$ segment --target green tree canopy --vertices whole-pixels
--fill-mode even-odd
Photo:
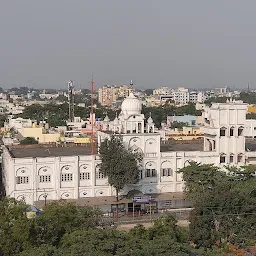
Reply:
[[[142,160],[142,155],[137,152],[133,152],[130,150],[125,148],[124,144],[121,138],[116,136],[111,136],[110,139],[106,139],[101,143],[99,151],[99,155],[101,160],[100,166],[100,171],[104,173],[107,176],[109,184],[116,189],[116,196],[118,201],[118,193],[123,189],[125,185],[137,183],[139,180],[140,168],[140,164]]]
[[[34,144],[38,144],[38,141],[33,137],[27,137],[22,140],[20,142],[21,145],[27,145]]]
[[[256,186],[255,167],[234,168],[236,167],[220,169],[216,166],[191,162],[190,165],[182,169],[183,177],[186,183],[186,193],[187,197],[192,203],[194,207],[190,217],[190,231],[191,239],[199,246],[208,248],[213,246],[217,243],[230,242],[242,245],[256,237],[256,224],[255,220],[256,210]]]
[[[180,116],[187,115],[200,116],[202,115],[202,111],[196,110],[195,105],[196,104],[190,103],[187,105],[179,107],[174,107],[176,106],[165,104],[167,105],[156,107],[147,107],[143,106],[142,109],[142,114],[144,114],[146,119],[150,116],[150,112],[156,126],[160,127],[162,122],[166,123],[167,119],[166,121],[167,116]]]
[[[25,212],[27,207],[23,201],[18,201],[14,199],[10,199],[4,198],[6,199],[0,200],[0,232],[1,236],[0,243],[0,255],[7,256],[13,256],[17,255],[26,248],[29,242],[29,221],[26,216]]]
[[[241,92],[239,98],[241,100],[244,102],[248,103],[249,104],[256,104],[256,93],[254,92]]]
[[[129,231],[119,231],[113,228],[109,228],[101,229],[99,225],[101,220],[101,211],[88,207],[77,207],[73,204],[65,201],[53,202],[47,204],[43,212],[37,217],[29,220],[26,216],[27,205],[24,202],[6,198],[0,201],[0,256],[59,256],[63,255],[72,256],[90,256],[99,255],[106,256],[110,255],[123,256],[131,256],[135,255],[142,256],[167,256],[171,255],[180,256],[194,255],[199,256],[217,256],[232,255],[229,246],[198,249],[191,245],[191,241],[188,237],[186,229],[177,226],[177,221],[172,215],[168,214],[157,219],[149,229],[139,225]],[[207,219],[203,222],[196,222],[200,226],[194,231],[201,232],[208,232],[207,223]],[[238,190],[242,189],[244,196],[251,190],[255,189],[255,184],[251,183],[249,188],[244,188],[241,182],[241,187],[237,187]],[[241,222],[239,228],[246,232],[250,228],[251,222]],[[251,170],[246,170],[245,180],[253,180],[253,176]],[[238,175],[231,175],[232,179],[238,180]],[[254,226],[251,226],[251,232],[254,232]],[[206,235],[204,239],[209,240]],[[236,255],[245,255],[237,253]],[[241,224],[245,224],[246,228]]]
[[[153,95],[153,89],[145,89],[143,92],[148,96]]]

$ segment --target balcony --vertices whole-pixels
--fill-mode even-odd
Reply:
[[[149,158],[153,158],[157,157],[157,153],[145,153],[144,156]]]

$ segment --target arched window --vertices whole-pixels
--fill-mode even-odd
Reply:
[[[98,164],[95,169],[96,173],[95,176],[96,174],[96,179],[105,179],[105,177],[104,173],[100,170],[100,166]]]
[[[238,164],[239,163],[243,162],[243,154],[239,153],[241,154],[238,154],[237,159]]]
[[[16,184],[28,184],[29,182],[30,173],[28,168],[24,167],[19,168],[16,172]]]
[[[90,180],[90,175],[89,166],[85,164],[84,164],[80,166],[79,171],[79,177],[80,181],[83,180]]]
[[[155,177],[157,176],[156,163],[152,161],[151,161],[147,163],[146,162],[145,169],[145,177]]]
[[[243,134],[243,129],[244,129],[241,125],[238,129],[238,136],[242,136]]]
[[[234,163],[234,154],[230,154],[230,158],[229,161],[230,163]]]
[[[61,169],[61,181],[64,182],[69,182],[73,181],[73,168],[69,165],[65,165],[67,166],[63,166]]]
[[[226,136],[226,129],[227,128],[224,127],[220,128],[220,136]]]
[[[234,136],[234,127],[231,127],[230,130],[230,136]]]
[[[223,152],[220,156],[220,163],[226,163],[226,156]]]

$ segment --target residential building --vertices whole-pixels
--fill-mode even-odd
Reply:
[[[99,88],[98,93],[98,101],[101,105],[105,106],[106,105],[112,105],[116,100],[116,87],[114,86],[106,85],[101,88]]]
[[[197,120],[197,116],[187,115],[183,115],[185,116],[167,116],[167,125],[170,126],[171,126],[173,122],[184,123],[186,123],[188,127],[189,126],[198,126]]]
[[[161,104],[163,104],[167,101],[171,101],[175,103],[175,105],[179,105],[180,106],[188,104],[190,97],[190,95],[188,89],[182,88],[184,87],[180,87],[175,90],[172,90],[170,94],[166,95],[160,95]]]
[[[153,95],[167,95],[171,94],[171,89],[167,87],[160,87],[162,88],[157,88],[153,90]]]
[[[52,99],[55,99],[60,95],[58,94],[45,93],[41,93],[40,95],[39,93],[39,97],[42,99],[46,99],[48,100]]]
[[[245,136],[249,138],[256,138],[256,120],[254,119],[247,119],[245,125]]]
[[[189,93],[189,102],[196,103],[198,102],[198,92],[196,91],[192,91],[190,92]]]
[[[172,93],[171,94],[176,105],[184,105],[188,104],[189,100],[189,93],[188,89],[182,88],[184,87],[180,87],[176,90],[172,91]]]
[[[131,91],[134,91],[134,89],[126,85],[117,86],[115,85],[106,85],[101,88],[99,88],[98,93],[98,102],[102,105],[111,105],[121,98],[122,99],[128,96]]]

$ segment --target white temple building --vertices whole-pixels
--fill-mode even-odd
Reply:
[[[183,204],[183,191],[184,183],[182,179],[182,175],[176,172],[192,161],[220,166],[231,165],[239,166],[256,164],[256,143],[245,141],[245,131],[247,104],[240,101],[232,101],[225,103],[213,103],[211,107],[205,108],[203,115],[205,121],[204,134],[204,142],[196,141],[188,143],[174,142],[162,144],[159,133],[155,130],[154,120],[150,116],[146,121],[143,114],[141,114],[142,106],[141,102],[132,93],[122,102],[121,113],[111,122],[107,116],[103,122],[103,129],[98,132],[98,147],[105,138],[116,134],[121,135],[126,146],[132,150],[142,152],[144,156],[140,179],[139,183],[127,186],[121,193],[123,206],[126,211],[131,201],[126,195],[135,191],[145,195],[152,195],[155,199],[156,208],[164,208],[166,204],[178,207]],[[25,200],[30,204],[34,204],[39,201],[49,200],[72,199],[84,205],[115,205],[115,190],[108,185],[106,177],[99,170],[98,165],[100,161],[96,149],[96,154],[92,155],[89,147],[74,146],[58,147],[51,145],[31,145],[26,147],[20,146],[5,146],[3,150],[3,177],[7,196]]]

